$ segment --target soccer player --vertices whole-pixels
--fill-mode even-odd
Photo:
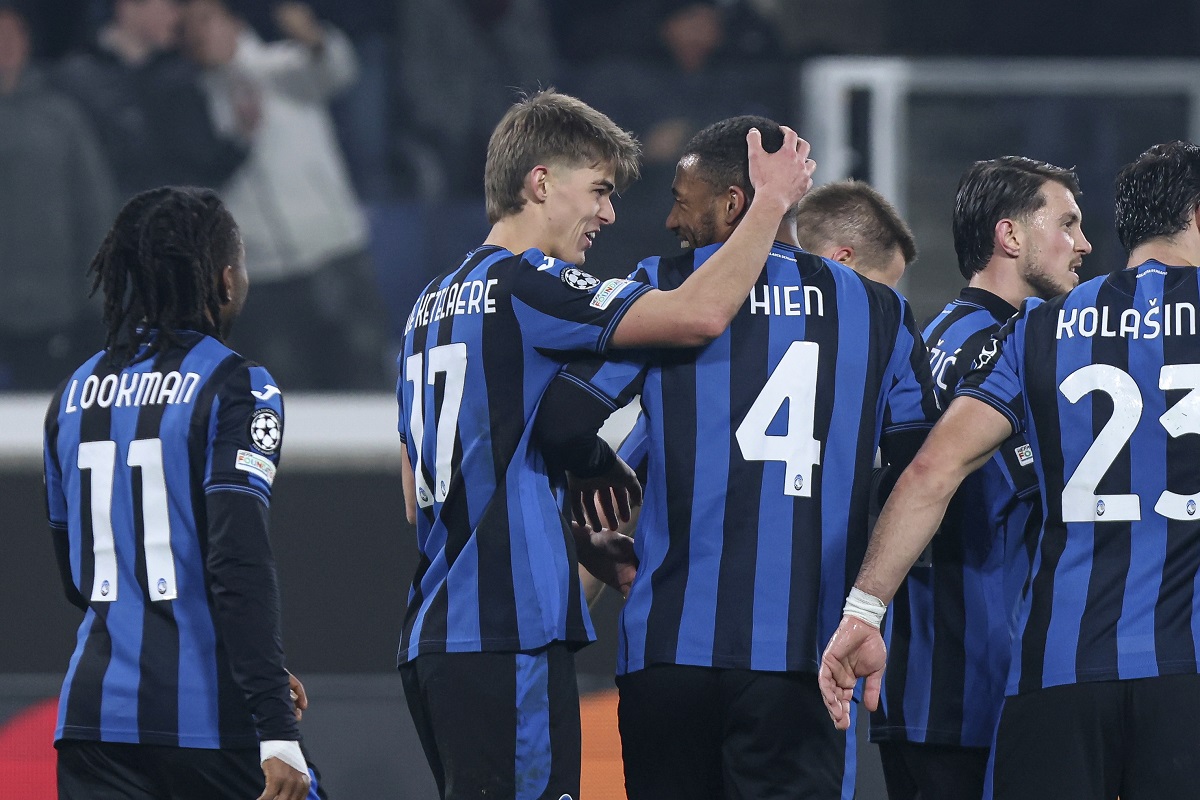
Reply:
[[[968,477],[952,502],[940,530],[892,601],[883,632],[890,656],[879,710],[872,715],[871,738],[878,743],[890,800],[958,800],[982,797],[990,746],[1002,704],[1011,643],[1010,618],[1030,563],[1025,544],[1027,525],[1041,523],[1032,453],[1024,433],[1011,436],[982,468]],[[952,227],[960,270],[969,283],[924,330],[940,404],[948,407],[958,382],[995,334],[1027,297],[1051,298],[1074,287],[1075,274],[1091,247],[1082,230],[1075,173],[1040,161],[1010,156],[974,163],[959,180]]]
[[[916,459],[901,477],[885,508],[837,632],[823,656],[820,684],[831,716],[840,728],[848,724],[847,703],[858,676],[867,676],[865,701],[874,706],[885,658],[877,621],[911,565],[931,538],[956,488],[1015,433],[1028,437],[1041,492],[1042,517],[1029,578],[1018,605],[1005,700],[994,745],[993,790],[996,798],[1069,800],[1191,796],[1195,790],[1195,764],[1200,763],[1200,680],[1198,676],[1196,580],[1200,577],[1200,525],[1197,520],[1197,450],[1189,434],[1198,433],[1195,392],[1200,382],[1200,339],[1195,322],[1200,301],[1200,242],[1200,148],[1187,142],[1156,145],[1120,171],[1115,189],[1118,236],[1129,253],[1126,268],[1090,281],[1051,301],[1031,298],[981,352]]]
[[[797,240],[805,250],[848,266],[866,277],[894,288],[898,286],[906,268],[916,257],[916,245],[911,231],[892,204],[868,183],[854,180],[844,180],[823,185],[813,189],[802,198],[797,210]]]
[[[772,250],[728,331],[705,347],[684,352],[656,351],[627,361],[579,359],[555,380],[544,399],[535,430],[549,457],[573,470],[588,454],[577,443],[638,392],[648,433],[647,484],[635,543],[640,565],[621,618],[618,662],[619,714],[627,790],[631,798],[791,797],[850,798],[855,788],[851,742],[826,724],[816,681],[820,645],[837,624],[837,606],[866,548],[867,499],[879,434],[886,460],[910,458],[937,413],[927,357],[906,302],[893,290],[799,248],[792,211],[780,224]],[[637,277],[663,289],[705,274],[762,198],[749,183],[743,140],[749,128],[761,130],[768,149],[784,141],[779,127],[760,117],[736,117],[712,125],[692,138],[677,166],[668,225],[687,247],[679,256],[642,261]]]
[[[420,294],[406,325],[399,384],[400,428],[408,456],[403,474],[408,515],[416,523],[420,558],[409,599],[398,657],[406,697],[440,792],[445,797],[578,797],[580,775],[580,724],[573,652],[594,638],[575,565],[609,544],[565,522],[542,455],[531,447],[532,421],[542,394],[569,354],[623,347],[703,344],[721,333],[748,295],[782,216],[812,183],[807,144],[787,130],[783,147],[768,155],[755,132],[741,135],[762,205],[749,210],[721,263],[668,292],[623,278],[600,282],[581,267],[599,230],[615,220],[611,194],[638,174],[638,145],[605,116],[572,97],[545,90],[516,103],[499,123],[489,143],[484,186],[492,229],[484,243]],[[583,476],[641,491],[628,469],[606,446],[592,448]]]
[[[75,370],[56,393],[47,413],[45,432],[45,484],[50,524],[66,596],[85,613],[62,688],[56,734],[59,798],[301,798],[318,795],[303,754],[282,651],[276,573],[268,538],[268,506],[282,442],[283,400],[270,374],[223,345],[249,290],[238,227],[215,193],[197,188],[159,188],[137,195],[121,210],[90,267],[94,288],[103,290],[106,347]]]

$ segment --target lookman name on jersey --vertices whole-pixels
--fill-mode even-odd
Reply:
[[[157,405],[190,403],[202,376],[195,372],[181,373],[177,371],[162,372],[150,371],[141,373],[126,372],[104,376],[90,375],[82,381],[73,377],[69,385],[64,409],[66,413],[72,413],[95,406],[102,408],[139,407]]]

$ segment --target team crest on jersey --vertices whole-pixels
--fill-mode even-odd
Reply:
[[[278,414],[271,408],[260,408],[254,414],[251,420],[249,430],[250,438],[254,447],[264,454],[274,454],[280,446],[282,435],[282,424]]]
[[[574,267],[570,267],[560,272],[560,278],[564,284],[569,287],[583,291],[590,291],[596,288],[600,284],[600,280],[589,273]]]

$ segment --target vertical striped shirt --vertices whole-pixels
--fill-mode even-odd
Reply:
[[[1032,511],[1040,521],[1032,452],[1023,434],[1014,434],[985,466],[967,478],[950,504],[941,528],[890,604],[884,628],[889,657],[879,711],[872,713],[871,736],[873,741],[906,741],[970,747],[990,747],[1003,699],[1011,637],[1011,614],[1029,565],[1023,542]],[[981,288],[967,287],[927,327],[924,334],[940,405],[947,406],[961,377],[998,330],[1017,310],[1003,299]]]
[[[1199,455],[1192,434],[1199,433],[1200,338],[1197,334],[1200,274],[1194,267],[1170,267],[1153,261],[1084,283],[1065,296],[1044,303],[1031,299],[981,354],[956,393],[986,402],[1009,419],[1015,432],[1025,432],[1032,448],[1044,506],[1029,585],[1018,607],[1007,694],[1072,683],[1195,673],[1200,659],[1200,594],[1195,590],[1200,571]]]
[[[925,349],[905,301],[889,288],[861,278],[854,271],[777,242],[757,283],[727,332],[702,349],[651,354],[648,368],[638,361],[579,360],[561,378],[587,388],[598,401],[615,408],[640,391],[648,449],[646,488],[635,541],[641,567],[621,616],[618,673],[625,674],[658,663],[766,670],[816,671],[821,649],[839,622],[843,600],[861,563],[867,540],[867,503],[874,455],[880,441],[908,433],[923,435],[937,412]],[[639,276],[661,289],[672,289],[702,267],[718,246],[708,246],[670,258],[645,260]],[[639,445],[627,440],[626,453]]]
[[[577,576],[575,549],[541,454],[531,446],[532,421],[541,396],[570,353],[603,352],[625,312],[650,286],[623,279],[601,281],[579,268],[530,250],[518,255],[498,247],[484,246],[470,253],[460,266],[433,281],[418,298],[406,325],[399,380],[400,432],[416,476],[418,568],[411,586],[398,657],[400,664],[427,652],[520,651],[537,648],[557,639],[582,646],[594,637]]]
[[[69,538],[71,579],[87,606],[61,692],[56,738],[208,748],[256,747],[259,737],[246,692],[235,681],[226,648],[231,631],[222,629],[215,610],[207,558],[211,558],[207,498],[229,492],[268,504],[282,442],[283,400],[270,375],[209,336],[181,331],[185,345],[118,369],[101,352],[77,369],[54,396],[46,417],[44,458],[49,522],[55,533]],[[296,738],[280,654],[263,669],[274,669],[281,684],[275,738]],[[265,625],[278,637],[277,604]],[[261,603],[247,604],[245,616],[266,613]],[[260,652],[270,652],[272,642],[259,641]]]

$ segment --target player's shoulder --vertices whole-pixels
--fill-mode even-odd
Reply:
[[[518,255],[522,266],[518,277],[530,281],[542,283],[548,280],[555,279],[568,288],[583,291],[592,291],[602,283],[602,279],[589,272],[584,266],[559,259],[546,254],[538,248],[529,248]]]

